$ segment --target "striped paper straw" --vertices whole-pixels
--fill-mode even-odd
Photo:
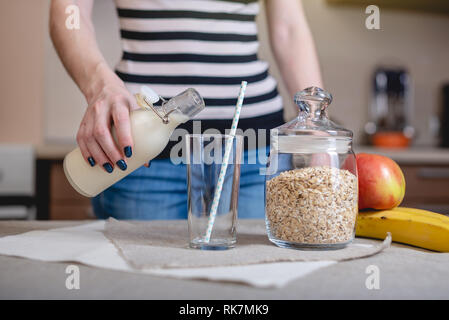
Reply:
[[[242,81],[238,98],[234,115],[230,133],[229,134],[231,137],[227,141],[225,148],[225,152],[218,180],[217,187],[216,187],[210,213],[206,234],[204,238],[204,243],[209,243],[211,235],[217,212],[219,202],[224,182],[224,178],[227,170],[230,154],[240,115],[241,108],[242,106],[247,83],[246,81]]]

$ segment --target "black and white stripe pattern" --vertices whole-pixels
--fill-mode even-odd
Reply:
[[[123,52],[122,59],[116,68],[117,74],[124,80],[131,92],[138,92],[140,84],[147,84],[162,96],[169,98],[190,87],[196,88],[205,99],[206,107],[196,118],[201,119],[232,119],[240,84],[243,80],[248,81],[244,104],[241,113],[241,118],[252,118],[280,112],[282,108],[282,100],[277,91],[277,82],[268,74],[268,64],[257,59],[258,44],[255,18],[259,10],[257,1],[229,0],[115,0],[120,22]]]

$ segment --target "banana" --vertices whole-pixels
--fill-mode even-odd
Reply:
[[[390,210],[372,211],[368,211],[360,212],[357,217],[356,234],[357,236],[381,239],[386,237],[387,232],[391,232],[393,241],[411,245],[431,250],[443,252],[449,252],[449,217],[429,211],[403,207],[399,207]]]
[[[398,207],[393,209],[394,211],[398,211],[407,212],[422,216],[426,216],[432,219],[434,219],[444,222],[442,223],[447,223],[449,222],[448,217],[442,214],[437,213],[421,209],[402,207]]]

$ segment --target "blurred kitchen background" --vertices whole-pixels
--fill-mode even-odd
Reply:
[[[406,174],[407,190],[404,205],[423,208],[449,214],[449,150],[440,146],[449,146],[449,0],[368,0],[302,0],[315,41],[323,74],[325,88],[335,96],[329,113],[335,121],[355,132],[356,152],[374,152],[390,156],[400,164]],[[65,180],[61,166],[63,155],[74,147],[76,132],[86,106],[84,99],[63,68],[51,43],[48,32],[48,12],[49,0],[0,0],[1,64],[0,86],[1,94],[0,123],[0,218],[81,219],[92,217],[88,200],[75,193]],[[121,57],[118,22],[112,0],[95,0],[93,18],[100,48],[112,67]],[[273,74],[281,80],[268,46],[263,0],[262,11],[258,19],[261,41],[260,56],[271,62]],[[366,7],[373,4],[380,7],[380,30],[369,30],[365,27]],[[281,83],[281,91],[286,106],[285,118],[290,119],[296,115],[296,109]],[[379,145],[395,145],[403,148],[374,148],[371,143]]]

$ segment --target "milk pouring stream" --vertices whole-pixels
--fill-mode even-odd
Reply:
[[[155,107],[151,104],[157,101],[159,97],[149,96],[147,95],[153,91],[145,87],[140,94],[136,94],[137,100],[142,109],[131,111],[130,116],[132,135],[134,144],[132,157],[127,159],[127,168],[125,171],[119,170],[115,170],[111,173],[105,172],[100,165],[90,166],[83,157],[79,148],[75,149],[65,156],[63,165],[65,174],[72,187],[81,194],[88,197],[94,197],[141,166],[157,156],[166,146],[172,133],[177,126],[187,121],[202,110],[205,106],[202,98],[196,90],[192,89],[187,90],[168,101],[164,101],[162,107]],[[116,139],[114,126],[112,132],[115,139]]]

